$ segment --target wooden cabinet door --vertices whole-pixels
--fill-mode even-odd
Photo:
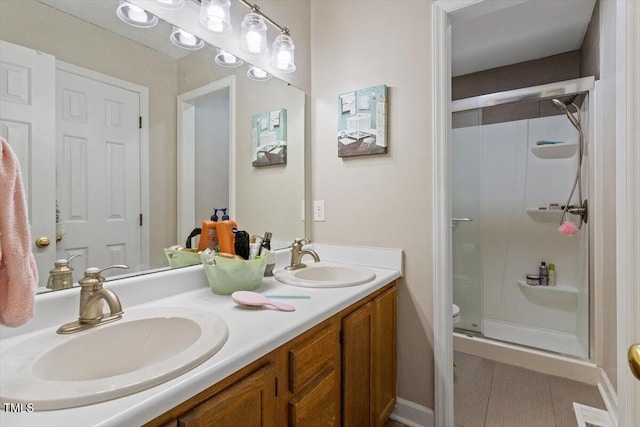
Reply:
[[[373,309],[373,338],[371,395],[372,399],[374,426],[383,426],[396,405],[396,396],[397,346],[396,342],[397,318],[397,289],[393,287],[372,301]]]
[[[344,427],[369,426],[371,421],[371,356],[373,328],[373,303],[368,303],[344,318],[342,324],[343,335],[342,358],[342,415]]]
[[[275,368],[273,364],[269,364],[230,386],[204,403],[195,408],[179,418],[179,427],[200,427],[204,426],[211,427],[270,427],[275,426]]]

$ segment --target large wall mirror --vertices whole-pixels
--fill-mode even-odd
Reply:
[[[47,279],[56,259],[80,255],[72,261],[75,283],[87,267],[128,264],[126,275],[152,272],[169,267],[163,248],[185,243],[189,232],[211,216],[214,208],[226,208],[240,229],[259,235],[270,230],[276,243],[284,243],[305,235],[304,206],[305,192],[305,93],[281,80],[258,81],[247,78],[249,63],[235,68],[219,66],[215,61],[216,47],[208,45],[196,51],[179,48],[168,40],[174,26],[162,21],[150,30],[130,27],[116,17],[117,0],[83,1],[73,0],[0,0],[0,129],[19,158],[28,205],[34,253],[40,278],[39,289],[47,292]],[[113,271],[110,279],[122,277],[121,271]]]

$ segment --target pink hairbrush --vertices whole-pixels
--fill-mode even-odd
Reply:
[[[269,300],[259,293],[248,291],[237,291],[232,293],[231,297],[236,304],[250,308],[258,308],[266,305],[270,305],[279,310],[288,312],[295,311],[295,307],[289,304],[274,302]]]

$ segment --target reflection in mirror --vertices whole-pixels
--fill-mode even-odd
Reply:
[[[68,0],[0,0],[0,52],[2,75],[10,90],[0,94],[2,129],[20,160],[30,217],[33,247],[43,292],[55,260],[81,254],[71,262],[74,283],[86,268],[128,263],[128,274],[155,271],[169,266],[162,249],[178,244],[185,245],[189,232],[220,207],[228,208],[231,218],[252,235],[272,231],[274,242],[287,242],[305,234],[300,205],[304,199],[304,93],[275,78],[262,83],[247,78],[248,63],[236,68],[222,67],[215,63],[216,49],[208,45],[197,52],[179,48],[168,40],[174,26],[161,21],[152,29],[132,28],[116,18],[117,0],[84,1]],[[264,166],[254,166],[255,157],[285,152],[287,162]],[[255,127],[254,118],[280,111],[278,118]],[[48,237],[51,245],[39,248],[34,242],[40,237]],[[286,139],[277,131],[286,126]]]

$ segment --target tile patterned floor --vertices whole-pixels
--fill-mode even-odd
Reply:
[[[572,401],[601,409],[605,408],[596,387],[558,377],[547,375],[510,365],[500,363],[462,353],[454,352],[454,360],[457,366],[454,370],[454,417],[456,427],[576,427],[576,419],[573,412]]]

